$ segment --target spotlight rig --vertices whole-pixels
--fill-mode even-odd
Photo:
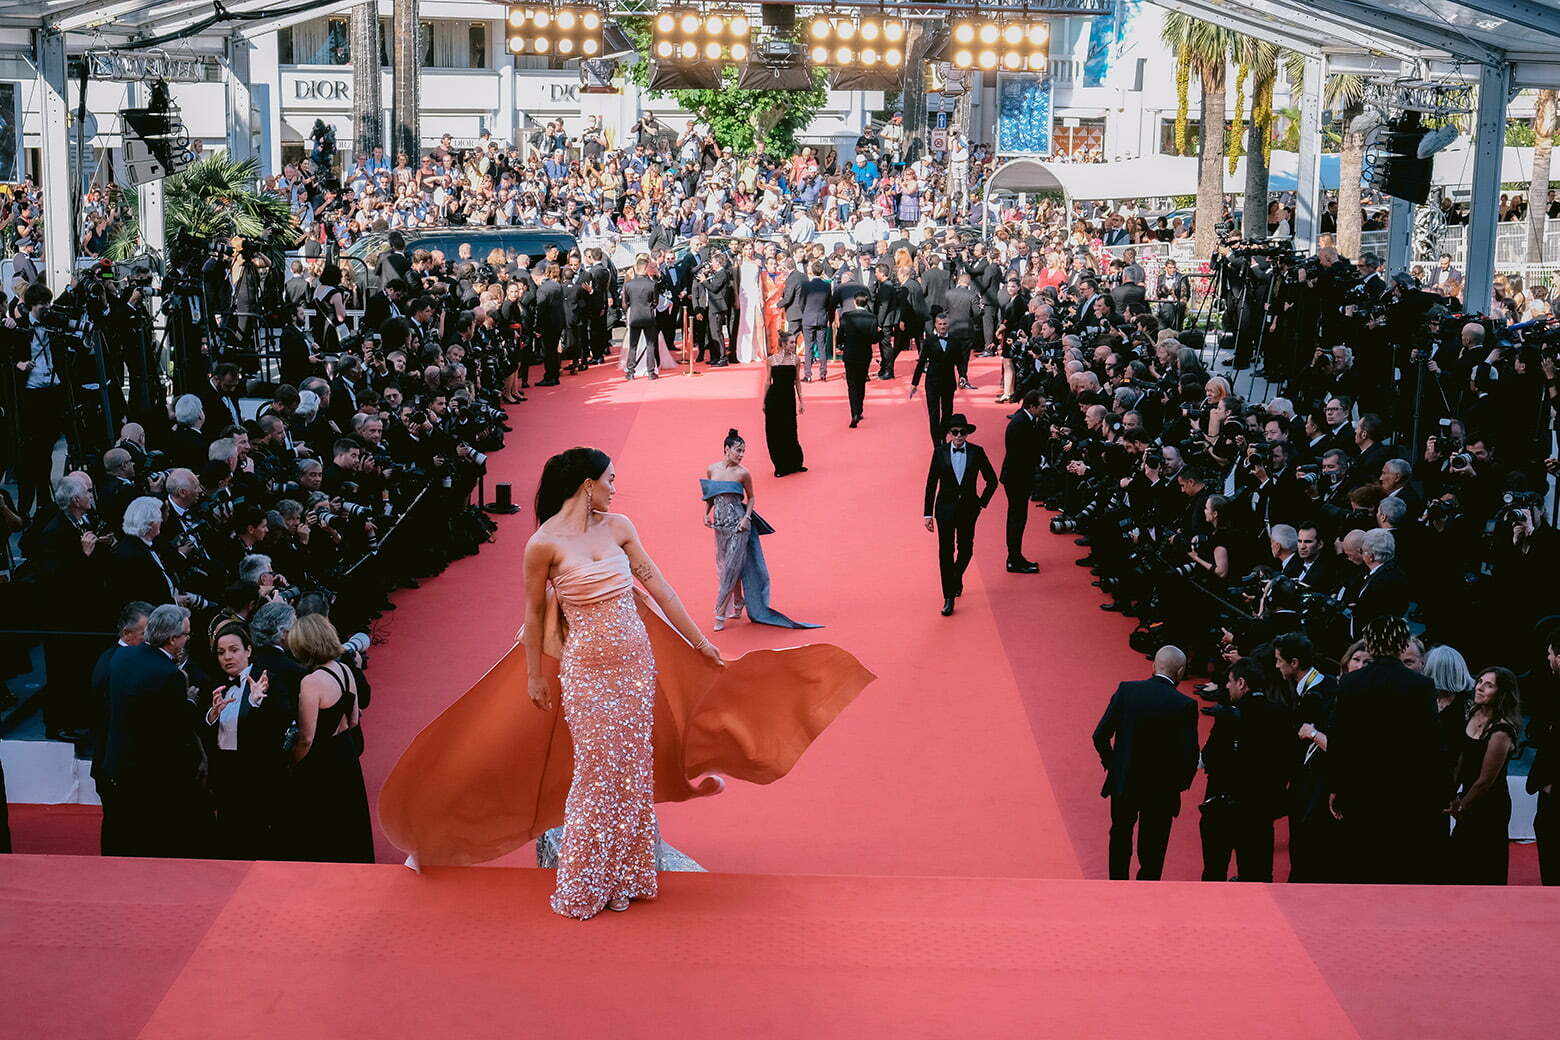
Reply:
[[[672,7],[659,10],[652,22],[651,57],[657,61],[686,63],[707,62],[722,64],[746,62],[751,54],[751,22],[746,13],[739,9],[718,9],[703,13],[690,7]]]
[[[859,18],[829,14],[810,18],[805,31],[805,39],[811,61],[814,65],[873,69],[901,69],[905,62],[906,23],[902,19],[875,17]]]
[[[1042,21],[1018,20],[1000,21],[993,18],[956,18],[952,24],[948,59],[955,68],[1013,72],[1045,72],[1049,65],[1049,23]]]
[[[515,4],[508,8],[506,23],[506,45],[509,53],[560,57],[564,59],[597,58],[603,55],[603,17],[598,9],[581,5]]]

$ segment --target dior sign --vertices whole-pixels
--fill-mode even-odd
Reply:
[[[350,84],[347,80],[298,79],[294,81],[295,100],[336,101],[350,101]]]

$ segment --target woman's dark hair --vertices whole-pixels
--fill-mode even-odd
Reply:
[[[535,497],[534,508],[538,526],[557,513],[568,498],[573,495],[586,480],[599,479],[611,463],[610,457],[600,450],[586,447],[575,447],[550,457],[544,466]]]
[[[320,284],[330,287],[340,286],[342,279],[342,272],[340,268],[333,264],[326,264],[322,269],[319,276],[319,280]]]
[[[212,633],[210,640],[211,649],[214,653],[218,642],[222,637],[230,635],[237,637],[246,650],[253,650],[251,635],[249,631],[242,622],[235,619],[224,622]]]
[[[745,439],[741,436],[736,428],[730,428],[723,443],[723,450],[729,450],[734,444],[745,444]]]

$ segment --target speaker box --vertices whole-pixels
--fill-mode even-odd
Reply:
[[[720,85],[720,67],[714,64],[688,64],[651,61],[648,83],[648,88],[656,90],[689,89],[718,89]]]
[[[738,83],[740,89],[760,89],[798,91],[811,89],[813,83],[809,65],[771,66],[756,62],[747,62],[742,68]]]
[[[786,4],[773,4],[767,3],[762,5],[762,25],[788,31],[794,28],[796,17],[796,9],[794,5]]]

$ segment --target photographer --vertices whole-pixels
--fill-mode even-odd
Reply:
[[[1292,714],[1277,697],[1267,696],[1268,671],[1257,658],[1242,658],[1231,665],[1226,685],[1230,702],[1202,709],[1216,720],[1202,752],[1202,762],[1208,778],[1205,800],[1200,804],[1204,881],[1226,881],[1232,855],[1237,863],[1239,882],[1269,882],[1273,881],[1274,819],[1286,814],[1295,727]]]
[[[0,320],[7,332],[8,352],[12,370],[22,440],[17,447],[18,508],[23,517],[31,516],[34,504],[47,496],[54,444],[64,432],[66,409],[63,382],[69,375],[64,352],[58,349],[53,334],[40,323],[54,296],[51,290],[40,282],[32,282],[21,294],[21,315]]]

